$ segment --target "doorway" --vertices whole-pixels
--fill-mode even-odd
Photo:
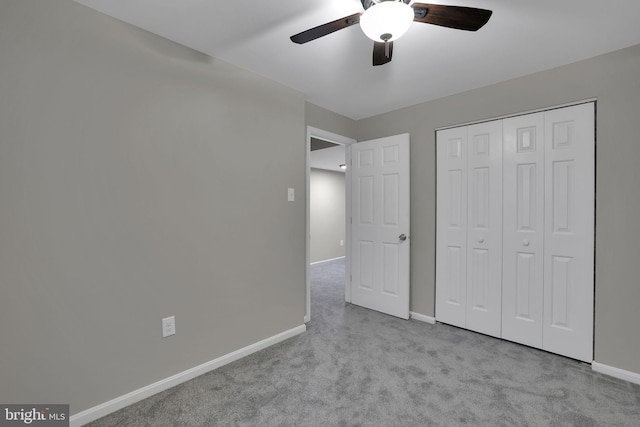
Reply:
[[[344,257],[346,203],[345,194],[345,147],[318,139],[311,138],[310,169],[310,261],[311,265],[317,264]]]
[[[350,224],[347,220],[350,216],[350,172],[346,166],[350,161],[350,145],[356,142],[354,139],[315,128],[307,126],[306,193],[306,305],[305,323],[311,320],[311,287],[310,266],[311,262],[316,261],[332,253],[344,253],[345,259],[345,270],[348,276],[350,269],[349,248]],[[325,243],[314,248],[312,260],[311,207],[312,209],[311,189],[312,167],[314,171],[314,178],[324,179],[329,186],[332,180],[331,174],[344,173],[344,213],[342,217],[344,234],[342,238],[335,238],[337,234],[329,233]],[[350,302],[350,290],[345,281],[345,301]],[[312,160],[312,151],[317,151],[314,155]],[[336,245],[341,249],[335,250]],[[325,174],[321,171],[329,171]],[[334,230],[341,234],[340,230]],[[330,225],[324,223],[325,227]],[[335,224],[335,217],[332,223]],[[332,185],[336,185],[336,181]]]

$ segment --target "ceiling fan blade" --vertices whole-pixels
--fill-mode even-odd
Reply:
[[[419,3],[415,3],[410,7],[413,7],[415,15],[414,21],[447,27],[457,29],[471,31],[476,31],[487,23],[492,14],[491,10],[466,7]]]
[[[359,23],[361,13],[357,13],[328,23],[327,23],[302,32],[290,37],[291,41],[298,44],[303,44],[329,34],[341,29],[346,28],[355,24]]]
[[[373,57],[373,65],[377,66],[385,64],[391,61],[392,57],[393,49],[393,42],[386,42],[388,43],[380,42],[374,42]]]

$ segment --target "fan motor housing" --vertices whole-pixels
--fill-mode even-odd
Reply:
[[[411,0],[361,0],[362,5],[365,10],[376,4],[381,3],[385,1],[397,1],[402,2],[406,4],[409,4]]]

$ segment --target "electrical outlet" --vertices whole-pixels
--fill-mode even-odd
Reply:
[[[162,334],[163,338],[166,337],[173,335],[176,333],[175,321],[175,316],[170,316],[172,317],[163,318],[162,321]]]

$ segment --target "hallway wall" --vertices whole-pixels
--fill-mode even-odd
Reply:
[[[310,262],[316,262],[344,256],[345,252],[344,240],[345,236],[345,173],[313,168],[310,173]]]

